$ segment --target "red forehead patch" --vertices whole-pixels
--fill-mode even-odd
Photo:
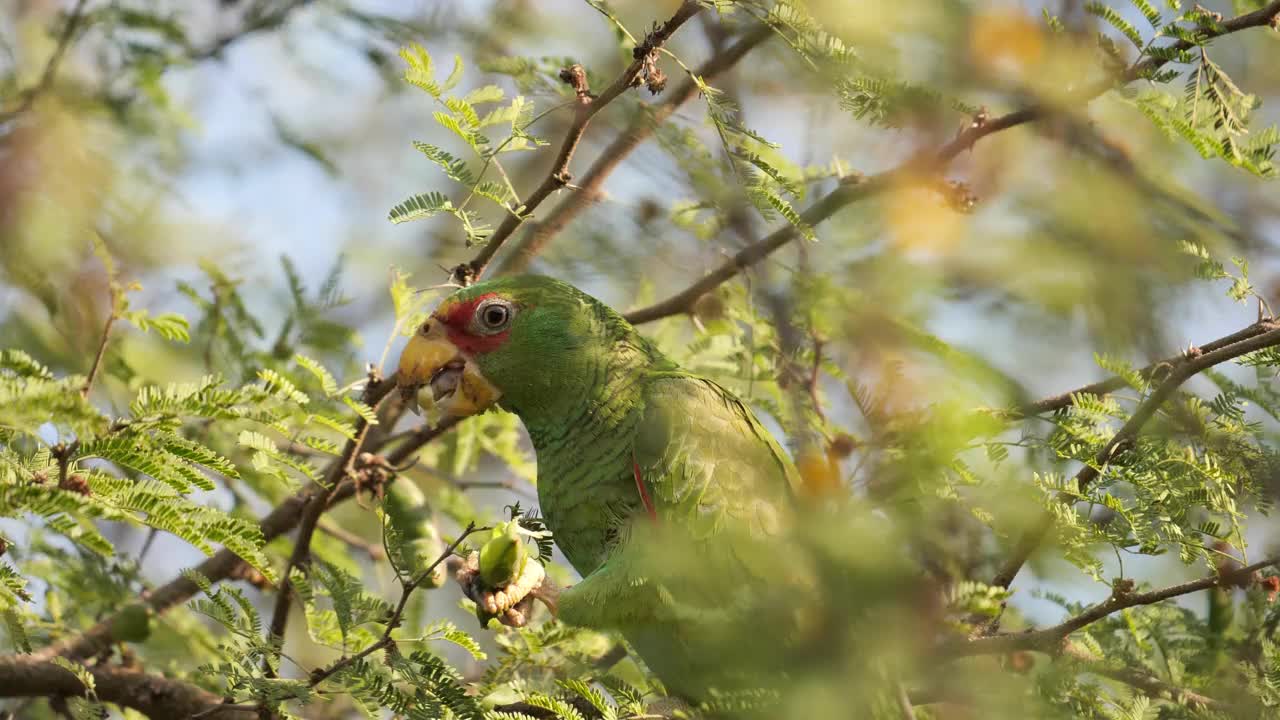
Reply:
[[[486,293],[468,300],[448,302],[438,308],[435,314],[437,318],[449,326],[459,329],[465,329],[470,323],[476,308],[480,303],[489,298],[498,297],[497,293]]]
[[[505,342],[509,334],[509,329],[492,335],[471,334],[471,324],[477,307],[485,300],[500,296],[496,293],[486,293],[468,300],[447,303],[438,308],[434,315],[437,319],[446,325],[446,332],[450,341],[465,353],[472,354],[484,353],[495,349]]]

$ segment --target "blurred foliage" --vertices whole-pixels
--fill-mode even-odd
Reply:
[[[444,572],[446,555],[479,547],[466,529],[519,518],[553,577],[572,581],[537,530],[535,461],[517,417],[492,411],[429,437],[391,401],[372,409],[367,393],[393,347],[446,291],[438,265],[465,262],[545,175],[572,119],[575,95],[560,70],[580,62],[594,91],[607,87],[650,25],[673,14],[678,2],[397,3],[345,0],[15,0],[0,13],[0,609],[6,653],[37,652],[108,620],[108,649],[61,665],[89,685],[92,667],[140,667],[284,717],[541,718],[740,717],[1276,717],[1280,706],[1279,581],[1270,570],[1199,593],[1102,614],[1053,648],[1015,646],[1020,630],[1049,626],[1146,586],[1221,573],[1263,557],[1280,466],[1280,349],[1274,344],[1208,368],[1160,402],[1132,439],[1112,448],[1118,432],[1156,398],[1188,346],[1273,317],[1280,196],[1275,190],[1280,44],[1275,24],[1228,32],[1233,18],[1274,6],[1259,0],[1060,2],[711,0],[657,58],[671,78],[665,95],[626,91],[594,118],[571,168],[582,173],[614,133],[654,132],[534,264],[625,309],[666,297],[773,230],[793,227],[798,238],[646,332],[687,370],[715,379],[762,411],[820,495],[785,545],[741,544],[779,578],[771,587],[722,589],[733,613],[713,628],[724,660],[746,680],[696,709],[669,698],[621,639],[538,616],[528,628],[481,627]],[[216,82],[260,74],[325,90],[237,101],[229,115],[266,105],[262,144],[297,156],[341,190],[292,205],[289,187],[220,218],[185,183],[226,154],[253,158],[214,173],[231,187],[282,162],[256,145],[208,148]],[[991,132],[942,172],[908,173],[820,225],[801,216],[814,203],[1026,107],[1042,113],[1032,124]],[[362,478],[355,499],[323,517],[306,571],[287,563],[294,542],[260,521],[302,491],[330,491],[346,476]],[[101,717],[92,698],[0,700],[22,717]],[[1053,530],[1012,588],[993,581],[1017,542],[1048,516]],[[772,31],[729,72],[706,78],[693,71],[765,22]],[[706,572],[677,538],[653,537],[653,563],[675,576]],[[290,578],[298,609],[281,643],[265,631],[281,577]],[[324,205],[342,205],[360,231],[338,242],[312,242]],[[1112,376],[1115,390],[1034,409],[1037,395]],[[222,547],[248,562],[229,579],[182,569]],[[177,576],[201,592],[164,613],[146,602]],[[695,97],[663,122],[653,108],[689,77]],[[989,653],[954,651],[996,626],[1009,644]],[[271,259],[275,231],[292,243],[277,271]],[[358,120],[334,123],[356,97],[369,100]],[[549,202],[574,198],[573,178]]]

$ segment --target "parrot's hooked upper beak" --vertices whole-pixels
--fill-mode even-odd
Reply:
[[[449,338],[444,323],[431,319],[421,326],[403,350],[398,363],[397,383],[408,407],[418,413],[418,392],[429,385],[431,389],[433,402],[446,416],[461,417],[472,415],[482,411],[496,402],[501,394],[482,374],[470,356],[460,350]]]

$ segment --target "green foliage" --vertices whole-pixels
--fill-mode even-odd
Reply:
[[[152,317],[143,309],[142,311],[128,311],[123,313],[123,317],[140,330],[147,332],[155,332],[167,340],[190,342],[189,325],[185,318],[174,313],[166,313]]]
[[[753,14],[764,10],[762,20],[777,29],[793,51],[821,73],[829,69],[841,70],[857,63],[861,59],[855,49],[838,35],[830,31],[801,3],[785,0],[775,3],[742,3]]]
[[[736,178],[747,198],[763,218],[770,221],[779,216],[797,229],[804,238],[811,240],[817,239],[813,229],[800,217],[799,213],[784,195],[790,195],[795,199],[802,199],[803,195],[797,171],[780,167],[767,161],[765,156],[773,156],[776,162],[782,157],[773,152],[779,147],[740,123],[738,108],[718,90],[695,75],[693,79],[707,105],[707,116],[721,142],[732,175]]]
[[[1088,2],[1084,7],[1087,12],[1104,20],[1132,43],[1139,51],[1144,48],[1144,42],[1142,36],[1134,25],[1127,20],[1115,9],[1101,2]]]
[[[1280,134],[1275,126],[1250,130],[1251,119],[1260,104],[1258,97],[1239,88],[1221,65],[1211,59],[1208,48],[1212,38],[1205,31],[1221,32],[1221,28],[1213,16],[1199,6],[1164,25],[1161,15],[1149,2],[1134,0],[1135,6],[1155,32],[1148,40],[1114,8],[1102,3],[1089,3],[1085,9],[1107,22],[1136,46],[1144,58],[1164,64],[1193,65],[1184,78],[1184,90],[1181,97],[1157,88],[1130,94],[1131,102],[1169,137],[1184,141],[1204,158],[1218,158],[1255,175],[1268,178],[1276,173],[1273,161]],[[1145,73],[1145,77],[1162,85],[1180,77],[1178,71],[1165,68]],[[1170,37],[1189,45],[1191,49],[1155,41]]]
[[[425,285],[511,217],[536,224],[547,209],[524,206],[580,102],[558,75],[579,61],[600,94],[645,40],[653,4],[589,1],[579,8],[605,40],[570,44],[578,56],[540,55],[557,9],[513,2],[398,20],[341,0],[328,3],[224,3],[250,34],[294,32],[343,46],[325,61],[359,62],[411,96],[365,113],[419,128],[405,157],[436,177],[388,211],[391,223],[435,218],[455,240],[384,248],[359,240],[323,270],[285,258],[272,270],[143,207],[153,201],[193,227],[208,203],[171,194],[193,165],[188,130],[205,122],[181,107],[192,65],[218,62],[241,35],[208,35],[183,4],[91,3],[63,61],[31,108],[14,115],[67,15],[5,25],[0,174],[22,199],[0,208],[0,329],[0,641],[13,653],[38,653],[102,623],[111,643],[93,656],[54,660],[86,695],[20,705],[31,717],[103,717],[91,672],[124,663],[279,717],[629,720],[660,717],[943,717],[959,706],[974,717],[1274,718],[1280,705],[1279,582],[1272,568],[1209,591],[1105,613],[1049,646],[1018,645],[1027,634],[1141,591],[1258,560],[1280,473],[1280,348],[1268,346],[1201,372],[1150,408],[1204,315],[1248,303],[1239,323],[1269,333],[1275,278],[1265,234],[1274,196],[1254,178],[1275,178],[1273,29],[1224,34],[1226,8],[1150,0],[1095,1],[1041,20],[1016,3],[819,3],[711,0],[652,60],[697,91],[672,112],[671,95],[624,92],[594,117],[569,170],[580,174],[619,133],[655,137],[590,197],[539,263],[625,309],[704,277],[740,249],[779,229],[804,239],[750,263],[673,319],[642,328],[681,367],[721,383],[753,407],[815,480],[831,484],[775,543],[742,538],[739,561],[773,569],[777,582],[742,588],[722,580],[689,542],[654,540],[654,557],[705,582],[706,607],[662,606],[662,611],[700,613],[741,682],[684,707],[672,701],[626,636],[568,626],[538,609],[528,627],[476,626],[457,602],[448,549],[462,527],[515,523],[553,579],[572,584],[536,502],[537,464],[516,416],[493,410],[419,445],[420,420],[401,418],[395,393],[374,408],[364,390],[447,290],[414,288],[408,269]],[[339,130],[307,138],[273,116],[268,134],[342,183],[349,153],[377,145]],[[331,492],[344,492],[325,511],[304,562],[291,566],[302,494]],[[223,550],[246,561],[227,576],[180,575],[199,593],[170,607],[175,573]],[[1044,515],[1053,525],[1010,588],[991,581]],[[1042,414],[1027,409],[1038,393],[1114,377],[1114,393],[1077,393]],[[806,211],[841,186],[866,196],[817,228]],[[698,71],[763,24],[769,39],[714,75]],[[284,638],[267,636],[286,567],[294,609]],[[263,226],[250,208],[225,234],[254,247]],[[963,657],[988,630],[1011,649]],[[388,344],[365,345],[359,331],[394,323]],[[977,140],[950,163],[931,159],[958,138]],[[542,119],[562,121],[550,143],[532,132]],[[288,53],[266,71],[283,74],[306,53]],[[1099,460],[1127,422],[1140,431]],[[200,260],[168,246],[196,236]],[[481,550],[483,533],[457,545],[458,557]],[[392,262],[389,296],[369,291]],[[89,165],[115,153],[122,161],[108,173]],[[76,203],[60,194],[62,184],[87,187]],[[424,45],[459,48],[442,63]],[[44,251],[76,259],[50,269]],[[935,195],[977,197],[942,207]],[[556,199],[579,193],[570,177]],[[1235,15],[1265,5],[1238,0]],[[45,183],[29,203],[25,183]]]
[[[973,116],[979,109],[954,100],[946,100],[936,91],[929,88],[867,74],[844,79],[838,87],[841,107],[851,113],[856,119],[895,129],[905,127],[915,119],[937,115],[949,108],[959,113]]]
[[[115,549],[92,523],[97,518],[142,525],[173,534],[210,555],[215,544],[228,547],[269,576],[272,569],[261,551],[262,537],[256,525],[191,500],[194,490],[212,490],[215,484],[207,473],[224,473],[233,479],[239,475],[231,462],[217,451],[175,433],[181,426],[177,406],[197,393],[178,397],[178,390],[168,395],[175,402],[168,408],[159,408],[155,389],[141,393],[134,404],[135,416],[112,419],[91,411],[93,406],[80,397],[78,383],[49,380],[49,371],[20,354],[10,354],[7,366],[17,371],[3,377],[14,403],[25,408],[23,414],[5,419],[12,436],[0,453],[0,515],[7,517],[37,516],[51,529],[93,552],[110,556]],[[71,435],[52,445],[42,437],[38,427],[51,421]],[[69,413],[43,403],[53,392],[79,401]],[[122,471],[121,477],[101,472],[92,461],[106,461]],[[184,408],[193,415],[210,408],[197,405]],[[244,399],[240,396],[221,398],[229,406]]]
[[[424,91],[444,109],[433,112],[433,118],[439,126],[450,133],[482,163],[480,169],[474,172],[463,159],[432,143],[416,141],[413,146],[444,172],[447,177],[467,188],[468,196],[456,204],[437,191],[415,195],[392,208],[389,220],[397,223],[427,218],[441,214],[450,214],[462,224],[468,246],[485,240],[491,228],[479,220],[479,213],[466,209],[472,198],[477,196],[490,200],[511,214],[520,212],[518,197],[502,169],[499,155],[538,147],[546,143],[528,133],[528,127],[540,117],[533,116],[533,105],[522,96],[515,96],[509,104],[480,114],[479,106],[504,102],[506,92],[494,85],[485,85],[459,97],[447,94],[460,82],[463,71],[462,57],[455,56],[453,70],[446,81],[436,82],[430,53],[419,44],[401,50],[401,56],[407,65],[405,80]],[[505,139],[495,143],[484,131],[496,125],[509,125],[509,131]],[[504,183],[485,179],[491,168],[500,171]]]

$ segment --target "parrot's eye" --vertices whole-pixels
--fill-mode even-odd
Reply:
[[[483,316],[484,323],[489,327],[499,327],[506,324],[509,313],[505,307],[498,305],[494,305],[485,309]]]
[[[487,302],[478,307],[473,320],[474,329],[484,334],[491,334],[503,331],[508,327],[515,311],[508,301],[501,299],[495,299]]]

